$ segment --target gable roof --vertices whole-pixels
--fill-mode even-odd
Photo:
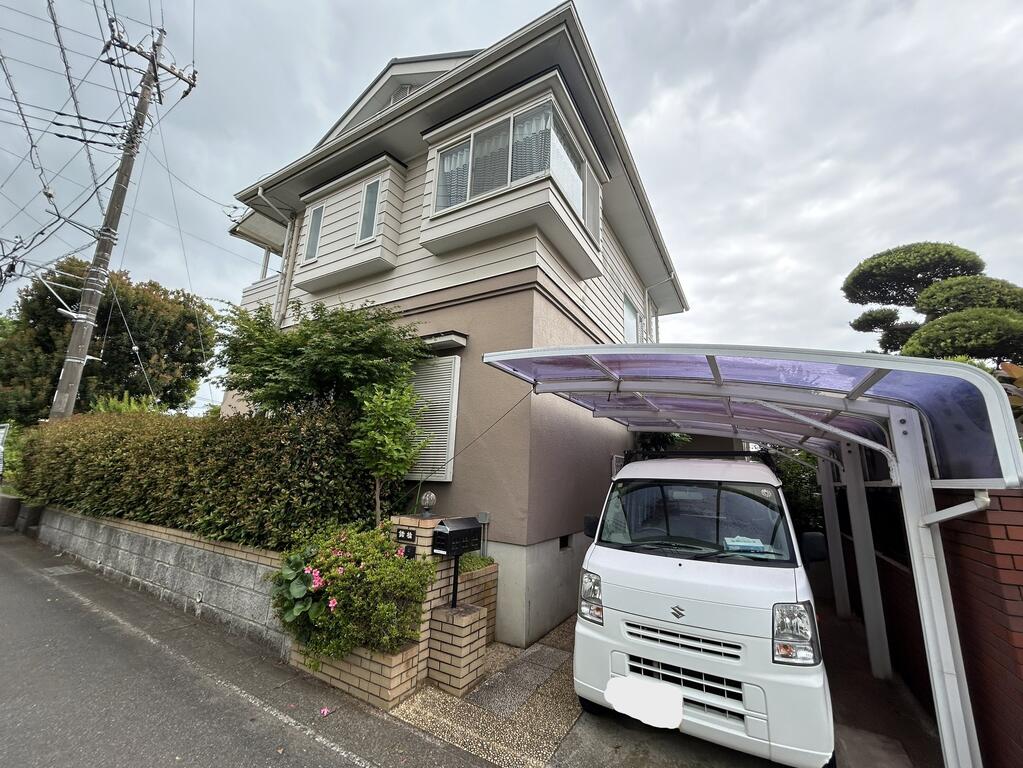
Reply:
[[[684,311],[689,308],[632,155],[573,3],[566,2],[491,46],[479,51],[396,103],[358,122],[338,123],[312,151],[236,194],[237,199],[270,218],[279,218],[276,209],[302,210],[301,195],[386,153],[406,162],[427,150],[423,134],[540,75],[556,70],[561,75],[611,177],[603,189],[604,212],[661,315]]]
[[[470,50],[391,59],[374,79],[315,146],[319,147],[332,138],[343,133],[345,129],[377,114],[389,105],[391,87],[407,83],[419,88],[477,54],[481,49]]]

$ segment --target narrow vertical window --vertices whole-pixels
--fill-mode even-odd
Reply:
[[[549,169],[550,163],[552,106],[549,102],[517,115],[514,119],[512,146],[512,157],[511,180],[515,181],[545,172]]]
[[[556,115],[553,124],[553,139],[551,143],[551,157],[550,162],[551,174],[562,193],[580,216],[583,212],[583,160],[574,147],[567,130]]]
[[[371,239],[375,236],[376,232],[377,211],[379,195],[380,180],[376,179],[365,186],[363,198],[362,214],[360,219],[359,242]]]
[[[468,139],[460,144],[438,154],[437,189],[434,210],[440,210],[464,202],[468,196],[469,158],[470,143]]]
[[[509,141],[509,121],[504,121],[474,134],[473,138],[470,197],[486,193],[508,185]]]
[[[317,255],[324,207],[320,206],[312,210],[307,236],[304,261],[310,261],[315,259]]]
[[[624,339],[625,343],[638,343],[639,339],[639,319],[637,309],[627,297],[624,300]]]
[[[599,242],[600,226],[600,183],[587,165],[585,172],[584,207],[584,213],[583,217],[585,226],[592,236]]]

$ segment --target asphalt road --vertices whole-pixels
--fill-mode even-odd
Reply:
[[[36,767],[241,766],[356,766],[366,768],[401,766],[482,766],[488,764],[362,704],[265,655],[262,648],[159,601],[75,566],[74,562],[20,536],[0,530],[0,766]],[[325,707],[333,711],[324,718],[319,711]]]

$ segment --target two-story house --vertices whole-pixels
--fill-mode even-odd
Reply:
[[[236,195],[251,210],[231,233],[280,256],[281,271],[244,289],[242,306],[269,303],[286,328],[289,302],[340,304],[380,303],[397,307],[420,331],[437,356],[418,369],[415,384],[428,406],[423,422],[432,437],[412,477],[437,494],[439,516],[489,514],[489,553],[501,563],[497,638],[521,646],[539,637],[574,611],[579,566],[588,542],[581,533],[583,516],[600,510],[614,457],[633,443],[627,430],[560,399],[530,397],[525,385],[482,364],[483,352],[531,347],[658,341],[658,318],[688,308],[622,130],[573,5],[568,2],[486,49],[392,60],[312,150]]]

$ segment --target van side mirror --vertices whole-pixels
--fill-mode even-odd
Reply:
[[[805,563],[818,562],[827,560],[827,549],[826,538],[823,532],[815,531],[809,531],[803,533],[800,538],[800,547],[802,558]]]
[[[599,517],[595,515],[588,515],[584,517],[584,534],[588,537],[592,539],[596,537],[599,520]]]

